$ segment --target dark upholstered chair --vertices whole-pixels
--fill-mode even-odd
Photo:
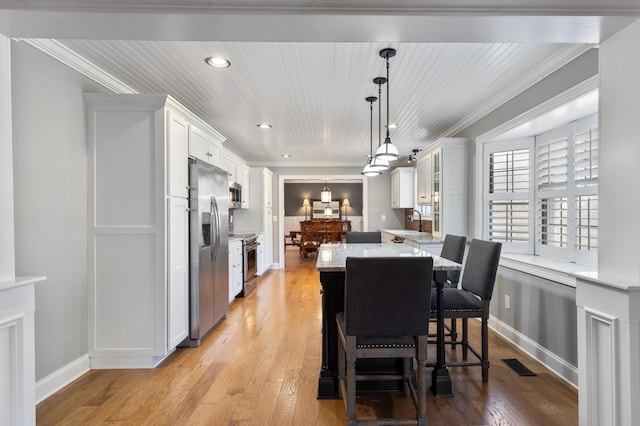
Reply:
[[[430,305],[433,259],[429,257],[403,258],[394,257],[380,258],[346,258],[345,293],[345,310],[336,316],[338,335],[338,356],[340,391],[345,404],[349,425],[356,425],[356,381],[367,380],[403,380],[405,395],[410,395],[416,407],[417,415],[415,419],[403,419],[414,424],[426,425],[426,402],[427,380],[426,363],[427,355],[428,309]],[[403,374],[356,375],[356,361],[360,358],[403,358]],[[411,364],[414,357],[417,361],[415,386],[411,376]],[[391,419],[377,419],[373,421],[368,420],[366,424],[390,424]],[[393,424],[400,424],[395,418]]]
[[[446,259],[462,264],[466,246],[466,237],[447,234],[444,239],[440,256]],[[444,288],[457,288],[460,277],[460,271],[449,271],[447,274],[447,280],[444,284]],[[451,341],[452,348],[455,348],[457,337],[457,321],[455,318],[451,318],[450,326],[447,327]],[[434,288],[432,296],[433,301],[436,297]]]
[[[346,243],[381,243],[382,239],[381,236],[381,232],[346,232]]]
[[[445,288],[443,292],[443,306],[445,318],[462,318],[462,339],[456,343],[462,344],[463,352],[463,361],[455,363],[447,362],[448,367],[463,366],[482,366],[482,378],[484,382],[488,381],[489,358],[488,353],[488,328],[489,306],[493,291],[501,249],[501,243],[473,239],[470,244],[464,267],[461,283],[461,288]],[[481,327],[482,333],[481,352],[479,352],[469,344],[468,335],[468,318],[481,318]],[[431,316],[436,317],[436,300],[431,299]],[[471,362],[467,360],[469,349],[479,360]]]
[[[461,264],[463,262],[466,245],[466,237],[453,235],[449,234],[445,236],[440,256],[444,258]],[[460,271],[449,271],[447,274],[447,282],[445,283],[445,287],[451,287],[455,288],[458,286],[460,275]]]

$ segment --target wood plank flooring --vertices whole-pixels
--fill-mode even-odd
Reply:
[[[315,258],[301,259],[293,246],[286,251],[286,270],[271,270],[260,279],[257,290],[246,298],[237,300],[231,307],[227,318],[205,337],[199,348],[179,348],[155,370],[92,370],[37,406],[37,425],[344,425],[346,420],[344,407],[341,400],[317,400],[316,395],[321,359],[321,307],[319,275],[315,269]],[[578,425],[577,391],[492,332],[490,339],[490,382],[482,384],[480,367],[450,368],[455,396],[451,398],[438,398],[428,395],[428,423],[435,425]],[[358,396],[358,415],[362,417],[381,417],[395,414],[413,416],[413,403],[401,394],[370,393]],[[517,358],[536,373],[537,377],[520,377],[501,362],[502,358]],[[471,339],[479,342],[479,328],[476,321],[471,321]],[[447,351],[447,358],[455,357],[456,352]],[[429,348],[435,359],[435,347]]]

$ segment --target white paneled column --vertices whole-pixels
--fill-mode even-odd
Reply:
[[[640,178],[640,128],[637,121],[640,116],[640,57],[637,46],[640,41],[640,22],[636,22],[600,44],[600,101],[599,112],[600,122],[599,221],[598,274],[593,276],[579,275],[577,279],[576,297],[578,321],[579,417],[580,425],[635,425],[640,415],[640,317],[639,309],[640,303],[640,226],[638,220],[640,201],[636,188]]]
[[[13,278],[15,274],[14,222],[13,179],[12,128],[11,99],[11,40],[0,33],[0,236],[0,280]]]

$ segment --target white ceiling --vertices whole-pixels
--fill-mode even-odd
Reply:
[[[404,157],[439,137],[453,135],[640,16],[640,1],[632,0],[595,1],[508,0],[492,2],[448,1],[263,1],[96,0],[3,0],[0,10],[0,32],[18,38],[46,38],[49,46],[55,46],[58,55],[81,64],[87,74],[101,69],[121,82],[117,90],[145,93],[169,93],[226,137],[225,146],[252,164],[286,165],[364,164],[370,141],[370,116],[365,97],[378,94],[372,78],[385,75],[384,60],[377,55],[380,48],[397,48],[397,56],[390,60],[390,121],[400,124],[390,135]],[[213,69],[204,63],[205,56],[223,55],[233,63],[229,69]],[[374,113],[374,145],[378,142],[377,104]],[[270,122],[274,127],[267,131],[256,128],[259,122]],[[282,159],[280,154],[292,154],[292,159]]]

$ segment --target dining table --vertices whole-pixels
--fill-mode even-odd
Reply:
[[[321,245],[318,250],[316,268],[319,272],[322,298],[322,361],[318,386],[317,399],[338,399],[338,352],[336,314],[344,310],[344,293],[346,262],[347,257],[433,257],[433,278],[437,292],[437,348],[436,363],[432,372],[432,383],[430,388],[433,394],[439,396],[453,396],[451,381],[445,360],[444,341],[444,312],[442,308],[443,287],[449,271],[462,271],[462,265],[420,249],[401,243],[335,243]],[[362,367],[372,369],[401,368],[401,362],[397,362],[394,366],[384,365],[373,360],[373,364]],[[372,386],[383,386],[378,382]],[[386,389],[381,387],[375,389]]]

